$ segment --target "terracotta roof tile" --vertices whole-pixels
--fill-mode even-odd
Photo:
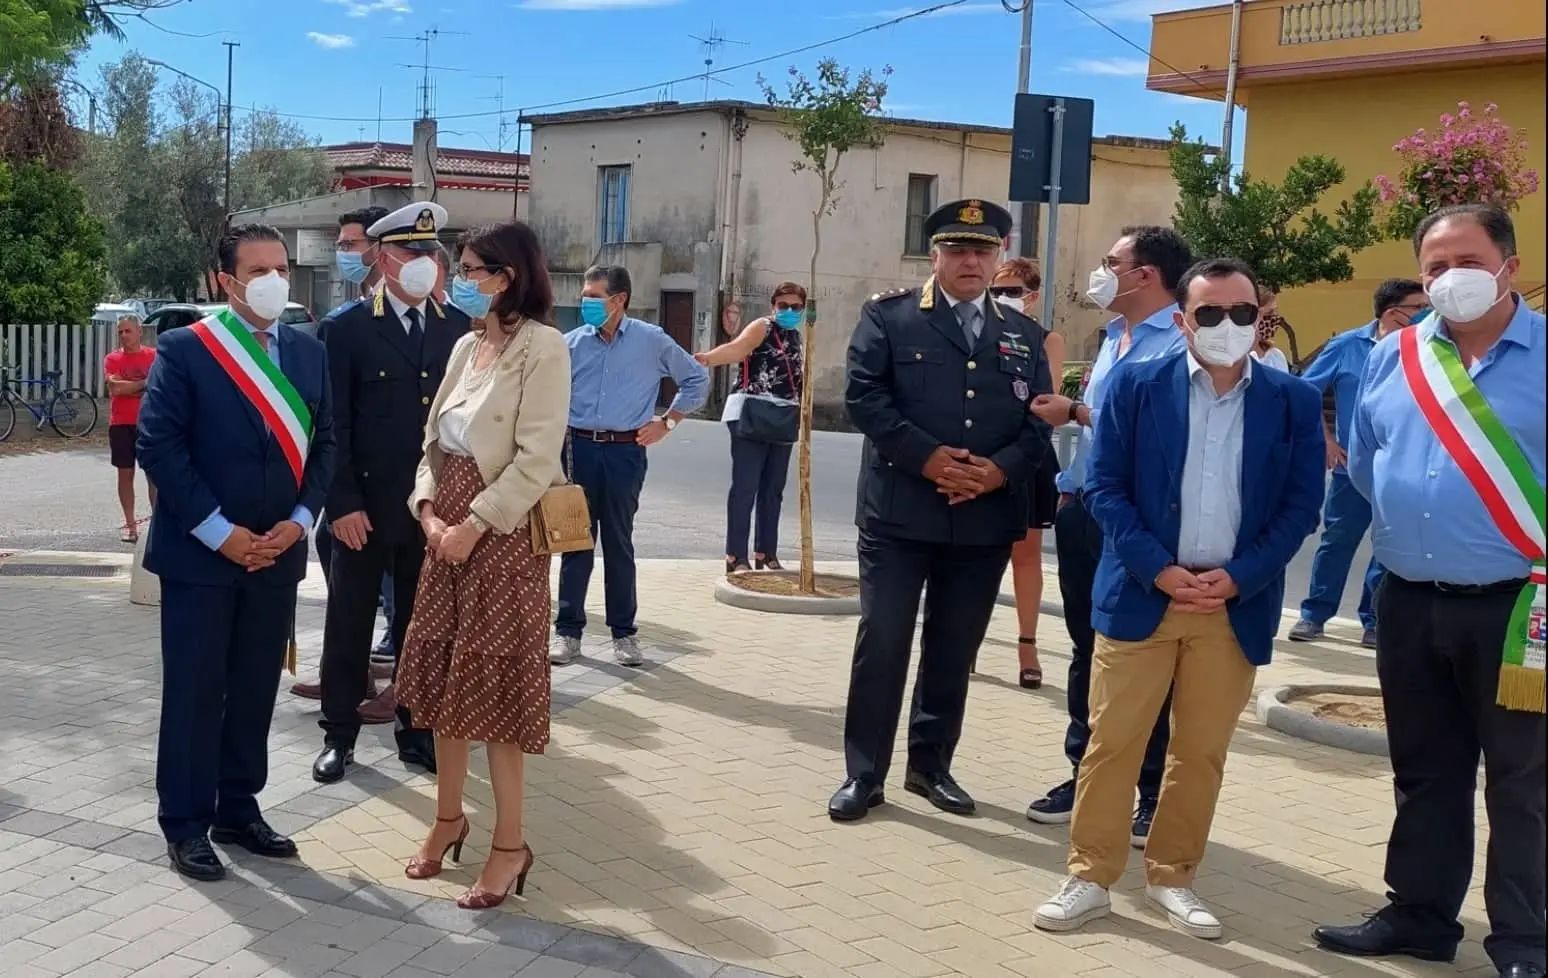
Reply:
[[[506,153],[439,147],[437,155],[437,173],[447,176],[453,176],[516,179],[530,176],[527,154]],[[350,143],[323,147],[326,158],[331,168],[337,170],[380,169],[410,171],[412,147],[403,144],[381,143]]]

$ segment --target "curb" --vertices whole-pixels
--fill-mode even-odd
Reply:
[[[1378,691],[1375,687],[1343,685],[1284,685],[1266,689],[1259,694],[1256,705],[1256,716],[1269,728],[1288,735],[1322,745],[1373,756],[1389,757],[1389,750],[1386,732],[1326,721],[1288,706],[1285,702],[1292,694],[1353,693],[1369,695]]]
[[[723,578],[716,580],[714,595],[716,601],[731,607],[767,613],[830,616],[858,616],[861,610],[859,597],[818,597],[778,595],[755,592],[736,587]]]

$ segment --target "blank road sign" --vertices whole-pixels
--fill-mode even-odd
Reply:
[[[1009,199],[1018,202],[1045,201],[1049,198],[1053,140],[1054,104],[1061,97],[1035,94],[1017,94],[1015,104],[1010,173]],[[1059,200],[1060,204],[1087,204],[1090,200],[1092,132],[1095,102],[1085,98],[1062,97],[1064,105]]]

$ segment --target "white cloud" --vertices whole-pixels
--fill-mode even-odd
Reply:
[[[1063,70],[1070,73],[1116,77],[1143,77],[1149,74],[1149,62],[1144,58],[1099,58],[1097,59],[1079,59],[1066,66]]]
[[[323,2],[343,7],[348,17],[363,18],[378,12],[388,12],[398,14],[405,14],[413,12],[408,0],[325,0]]]
[[[554,11],[605,11],[642,8],[655,8],[676,5],[683,0],[523,0],[515,5],[516,9]]]
[[[355,43],[353,36],[342,34],[329,34],[313,31],[307,33],[307,37],[316,44],[321,47],[329,49],[336,49],[353,47]]]
[[[1105,0],[1090,9],[1091,14],[1099,19],[1109,21],[1148,22],[1153,15],[1179,10],[1210,6],[1209,0]]]
[[[912,13],[922,7],[897,7],[833,15],[825,19],[836,20],[861,20],[882,21],[897,18]],[[1000,3],[969,2],[935,11],[918,18],[957,15],[967,15],[997,13],[1006,13],[1004,8]]]

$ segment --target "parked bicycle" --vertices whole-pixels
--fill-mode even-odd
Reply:
[[[46,424],[65,438],[81,438],[95,430],[98,419],[98,405],[89,391],[77,387],[65,388],[60,386],[62,371],[46,371],[41,378],[19,377],[15,367],[0,367],[0,443],[9,438],[16,426],[19,406],[36,420],[36,430],[41,431]],[[25,391],[41,387],[43,395],[35,401],[27,397]]]

